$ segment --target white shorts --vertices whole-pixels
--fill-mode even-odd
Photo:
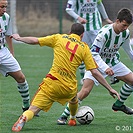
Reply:
[[[7,73],[10,72],[16,72],[20,70],[21,70],[20,66],[16,59],[14,58],[10,52],[7,47],[2,47],[4,48],[0,49],[0,73],[4,75],[4,76],[8,76]]]
[[[120,62],[114,66],[111,67],[111,69],[112,69],[114,73],[113,77],[120,76],[124,76],[130,73],[132,71],[130,69],[125,66],[122,62]],[[90,71],[86,71],[83,79],[88,79],[86,78],[91,79],[94,81],[95,85],[99,85],[99,83],[92,75]],[[102,72],[100,73],[102,74],[105,79],[108,75]]]
[[[95,39],[97,35],[99,30],[95,30],[91,31],[85,31],[83,35],[82,41],[87,43],[89,46],[89,47],[93,44],[94,40]]]

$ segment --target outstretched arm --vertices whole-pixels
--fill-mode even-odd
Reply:
[[[14,34],[10,37],[12,38],[16,40],[16,41],[20,41],[25,43],[35,45],[39,44],[38,38],[36,37],[20,37],[20,35],[18,34]]]

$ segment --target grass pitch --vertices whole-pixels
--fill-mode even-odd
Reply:
[[[78,124],[74,128],[67,125],[62,126],[56,124],[57,119],[60,115],[65,107],[55,102],[50,110],[50,111],[46,113],[42,111],[40,113],[40,117],[36,117],[26,124],[24,128],[22,129],[21,133],[61,133],[59,132],[68,133],[106,133],[126,133],[133,132],[133,116],[129,116],[121,112],[113,112],[111,108],[116,99],[113,99],[109,94],[107,90],[101,86],[94,87],[90,95],[83,101],[82,105],[87,105],[91,107],[94,111],[95,115],[95,119],[93,121],[90,125],[82,125]],[[19,62],[29,84],[30,88],[30,94],[31,98],[32,98],[42,80],[49,71],[51,67],[53,56],[53,52],[51,48],[45,47],[33,46],[22,44],[14,44],[15,50],[15,56]],[[0,133],[12,133],[11,129],[13,124],[15,123],[18,118],[22,113],[21,104],[21,98],[17,90],[15,81],[10,77],[5,78],[0,74]],[[125,53],[121,49],[121,60],[133,71],[133,64]],[[126,100],[125,104],[133,108],[133,97],[132,95]],[[112,87],[118,91],[122,85],[122,81],[118,83]],[[77,78],[79,82],[80,76],[77,70]],[[78,84],[78,90],[82,87]]]

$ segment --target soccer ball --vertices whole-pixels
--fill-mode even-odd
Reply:
[[[79,123],[83,125],[88,124],[89,124],[93,121],[94,117],[94,111],[92,110],[93,109],[88,106],[81,106],[81,108],[80,106],[76,115],[76,118]]]

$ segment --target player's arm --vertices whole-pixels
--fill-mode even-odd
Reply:
[[[7,13],[6,15],[8,22],[7,30],[5,34],[5,39],[7,43],[9,49],[12,55],[14,56],[14,50],[12,40],[10,37],[10,36],[12,33],[12,23],[9,15]]]
[[[14,56],[14,50],[12,42],[12,38],[9,37],[11,36],[6,36],[5,38],[9,49],[12,55]]]
[[[10,37],[12,38],[18,41],[19,41],[29,44],[35,45],[39,44],[38,38],[36,37],[20,37],[20,35],[18,34],[14,34]]]
[[[68,0],[66,10],[67,13],[76,20],[78,20],[81,24],[85,24],[87,21],[87,20],[81,17],[75,12],[76,8],[76,0]]]
[[[88,23],[87,22],[87,20],[83,18],[78,15],[72,10],[68,10],[67,13],[71,16],[76,20],[77,20],[82,24]]]
[[[87,22],[87,20],[83,18],[78,15],[73,11],[72,10],[68,10],[67,13],[71,16],[76,20],[77,20],[82,24],[88,23]]]
[[[104,62],[100,55],[100,52],[105,42],[106,41],[104,37],[104,33],[102,32],[103,33],[99,33],[94,41],[94,43],[93,43],[91,48],[91,52],[95,61],[99,67],[99,69],[101,72],[105,72],[107,75],[112,76],[114,73],[110,67]]]
[[[99,11],[101,14],[103,18],[106,22],[110,24],[114,22],[110,20],[107,14],[104,6],[102,2],[101,1],[97,4],[99,5],[97,6]]]
[[[99,68],[100,72],[104,72],[103,73],[105,72],[107,75],[111,76],[115,74],[114,73],[112,69],[105,63],[99,54],[95,55],[93,57],[99,67],[98,70]]]
[[[104,78],[100,72],[96,69],[91,69],[93,70],[90,70],[94,78],[98,80],[100,84],[104,86],[109,92],[111,96],[115,98],[116,95],[119,100],[120,98],[120,97],[117,91],[114,90],[108,83]]]
[[[80,16],[75,12],[76,8],[76,0],[68,0],[66,7],[66,12],[75,19],[76,19]]]
[[[118,93],[112,88],[104,78],[101,73],[97,70],[97,66],[98,67],[94,60],[93,60],[91,52],[90,54],[90,49],[87,47],[84,51],[84,53],[82,53],[86,56],[82,56],[85,58],[83,60],[85,64],[86,68],[86,70],[90,70],[94,78],[96,78],[99,82],[100,83],[108,90],[111,95],[111,96],[115,97],[115,94],[118,98],[119,99],[120,98]]]
[[[133,51],[132,47],[130,43],[130,35],[125,41],[122,46],[124,50],[130,58],[133,62]]]

